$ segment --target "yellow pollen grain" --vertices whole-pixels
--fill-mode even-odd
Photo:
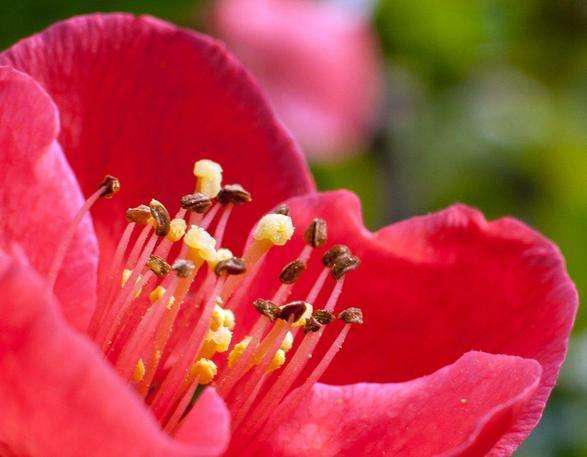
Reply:
[[[184,243],[200,258],[207,261],[214,260],[216,257],[216,249],[215,251],[216,240],[205,230],[200,227],[192,225],[185,235],[184,238]]]
[[[306,303],[306,308],[304,312],[300,318],[292,324],[292,327],[301,327],[305,325],[306,324],[306,320],[310,318],[312,314],[313,310],[313,306],[309,303]]]
[[[186,221],[183,219],[177,218],[170,221],[170,229],[167,235],[167,239],[173,242],[180,240],[184,235],[186,231],[187,227]]]
[[[279,369],[285,363],[286,357],[285,351],[281,349],[280,349],[278,350],[277,350],[268,367],[267,366],[267,371],[270,372]]]
[[[171,310],[172,309],[174,304],[175,304],[175,297],[171,296],[166,305],[166,309],[169,310]]]
[[[280,349],[286,352],[288,352],[292,347],[294,338],[292,332],[288,331],[285,336],[284,339],[281,344]]]
[[[235,365],[242,356],[251,341],[251,337],[247,336],[233,347],[233,348],[229,354],[228,359],[228,367],[231,368]]]
[[[123,288],[132,274],[132,270],[128,269],[124,269],[122,273],[121,281],[121,285]]]
[[[209,267],[213,270],[219,262],[222,261],[231,259],[233,256],[232,252],[229,249],[223,248],[217,250],[214,259],[208,261]]]
[[[253,233],[253,238],[258,241],[267,241],[275,245],[283,246],[290,240],[294,232],[294,226],[290,217],[280,214],[267,214],[261,218],[257,224]]]
[[[166,290],[163,286],[158,286],[150,292],[149,296],[150,302],[154,303],[159,300],[162,299],[165,294]]]
[[[231,310],[225,309],[224,312],[224,320],[223,325],[230,330],[233,330],[235,326],[236,322],[235,316],[233,312]]]
[[[190,374],[193,378],[197,377],[199,385],[204,385],[208,384],[213,380],[217,373],[217,366],[213,361],[206,358],[201,358],[191,367]]]
[[[222,177],[222,168],[218,163],[205,159],[195,162],[193,172],[197,179],[197,190],[210,198],[213,198],[217,196],[221,189]]]
[[[219,329],[220,327],[224,325],[225,316],[225,312],[222,307],[218,306],[220,305],[215,305],[212,313],[210,325],[210,330],[215,331]]]
[[[142,381],[145,375],[146,371],[145,365],[141,357],[137,362],[133,375],[133,381],[138,382]]]
[[[229,348],[232,337],[232,333],[227,327],[220,327],[215,331],[209,330],[204,341],[202,349],[200,353],[201,357],[211,358],[215,355],[213,354],[226,352]]]

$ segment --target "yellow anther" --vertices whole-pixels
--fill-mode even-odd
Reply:
[[[288,331],[285,336],[284,339],[281,344],[280,349],[286,352],[288,352],[292,347],[294,338],[292,332]]]
[[[292,327],[302,327],[306,324],[306,320],[310,318],[312,314],[313,310],[313,306],[309,303],[306,303],[306,307],[304,312],[300,318],[292,324]]]
[[[200,227],[192,225],[185,235],[184,238],[184,243],[200,258],[207,261],[214,260],[216,257],[216,249],[215,251],[216,240],[205,230]]]
[[[217,250],[214,259],[208,261],[209,267],[213,270],[219,262],[233,258],[233,254],[232,253],[229,249],[222,248]]]
[[[276,370],[280,368],[285,362],[286,358],[285,351],[281,349],[278,349],[274,355],[267,369],[268,372]]]
[[[201,358],[191,367],[190,374],[193,378],[198,378],[198,383],[202,385],[209,384],[213,380],[217,373],[217,366],[213,361],[206,358]]]
[[[247,336],[242,341],[235,345],[229,354],[228,359],[228,367],[231,368],[235,365],[242,356],[251,341],[251,337]]]
[[[267,214],[261,218],[253,232],[253,236],[255,240],[260,241],[264,240],[276,245],[284,245],[292,236],[294,232],[294,227],[290,217],[280,214]]]
[[[197,190],[210,198],[213,198],[217,196],[221,189],[222,177],[222,167],[218,164],[210,160],[200,160],[195,163],[193,171],[194,175],[198,178],[197,186]]]
[[[158,286],[150,292],[149,296],[150,302],[154,303],[159,300],[162,299],[165,294],[166,290],[163,286]]]
[[[230,330],[233,330],[235,326],[235,316],[233,312],[231,310],[225,309],[224,312],[224,320],[223,325]]]
[[[209,330],[204,341],[200,356],[209,358],[218,353],[222,353],[227,351],[232,338],[232,333],[227,327],[220,327],[215,331]]]
[[[175,242],[181,239],[184,235],[186,231],[187,227],[186,220],[177,218],[170,221],[170,229],[167,235],[167,237],[170,241]]]
[[[124,269],[122,273],[121,284],[122,287],[124,287],[128,281],[133,272],[133,270],[128,269]],[[142,288],[135,290],[132,297],[136,298],[141,295]],[[142,275],[139,274],[136,279],[135,284],[139,283],[142,279]]]
[[[224,325],[225,316],[225,312],[223,308],[218,305],[215,305],[212,313],[210,325],[210,330],[215,331],[219,329],[220,327]]]
[[[142,381],[145,375],[146,371],[145,365],[141,357],[137,362],[133,375],[133,381],[138,382]]]

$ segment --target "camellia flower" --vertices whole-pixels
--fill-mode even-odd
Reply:
[[[555,245],[511,218],[488,223],[478,211],[462,206],[395,224],[373,233],[363,228],[358,200],[349,192],[316,193],[299,151],[276,122],[246,71],[215,41],[150,18],[113,14],[73,18],[27,39],[0,55],[0,142],[2,185],[0,192],[0,455],[18,456],[373,455],[510,455],[537,424],[564,358],[578,299]]]
[[[364,148],[374,127],[382,96],[382,66],[373,32],[367,20],[349,8],[334,3],[315,0],[222,0],[217,4],[214,21],[220,36],[260,81],[277,113],[313,160],[332,160]]]

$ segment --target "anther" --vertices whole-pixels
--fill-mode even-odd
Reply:
[[[156,275],[159,277],[164,277],[168,274],[171,269],[171,267],[166,261],[159,257],[154,255],[151,255],[146,264],[149,269]]]
[[[218,202],[223,205],[232,204],[241,204],[248,203],[252,201],[251,194],[246,190],[239,184],[231,184],[229,185],[225,185],[220,191],[217,196]]]
[[[195,193],[193,194],[189,194],[182,197],[180,203],[182,208],[199,214],[205,213],[212,205],[212,201],[209,197],[202,193]]]
[[[288,216],[290,212],[289,207],[285,204],[281,204],[277,206],[273,212],[275,214],[279,214],[283,215]]]
[[[142,204],[136,207],[127,209],[125,213],[125,217],[128,222],[133,222],[141,225],[145,225],[152,219],[151,210],[147,205]]]
[[[266,214],[258,222],[253,232],[253,238],[259,241],[263,240],[275,245],[283,246],[293,236],[294,228],[291,218],[288,216],[277,214]]]
[[[361,309],[355,307],[351,307],[342,311],[338,316],[344,323],[349,324],[363,324],[363,315]]]
[[[285,284],[291,284],[295,283],[306,269],[306,265],[299,260],[294,260],[285,266],[282,270],[279,276],[280,281]]]
[[[258,299],[253,302],[253,306],[262,314],[269,318],[272,321],[276,319],[280,313],[280,308],[272,302],[268,300]]]
[[[287,321],[293,316],[292,322],[296,323],[306,314],[308,309],[312,310],[311,309],[311,305],[304,301],[296,301],[288,303],[280,308],[278,318]]]
[[[334,316],[331,312],[324,310],[317,310],[313,312],[312,317],[319,323],[323,325],[327,325],[328,324],[334,320]]]
[[[99,187],[103,187],[104,188],[100,196],[104,198],[112,198],[113,195],[120,191],[121,185],[119,179],[115,177],[110,175],[106,175],[103,180]]]
[[[346,245],[342,245],[338,244],[340,245],[335,245],[330,248],[324,255],[322,259],[323,264],[328,267],[332,267],[338,257],[345,255],[350,255],[350,249]]]
[[[155,232],[158,236],[165,236],[169,233],[170,227],[170,217],[168,212],[164,205],[158,201],[154,199],[152,199],[149,206],[150,208],[151,214],[156,223]]]
[[[304,326],[304,332],[307,333],[313,333],[319,331],[322,327],[321,323],[314,317],[312,315],[310,318],[306,320],[306,322]]]
[[[216,265],[214,270],[215,274],[219,276],[224,273],[228,275],[238,275],[243,274],[246,270],[246,266],[243,258],[233,257],[232,258],[224,260],[219,261]]]
[[[304,238],[307,244],[315,248],[322,246],[327,240],[327,225],[325,220],[316,217],[308,227],[304,233]]]
[[[355,269],[360,265],[360,261],[358,257],[351,255],[342,255],[337,258],[334,263],[332,267],[332,276],[337,280],[341,279],[346,273]]]
[[[176,272],[177,276],[181,278],[188,278],[195,268],[195,264],[192,261],[184,259],[177,259],[170,268]]]
[[[194,166],[193,173],[198,179],[197,187],[199,192],[203,193],[210,198],[216,197],[221,188],[222,174],[222,168],[218,163],[205,159],[196,162]]]

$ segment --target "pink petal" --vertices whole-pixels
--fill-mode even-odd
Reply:
[[[9,450],[16,455],[39,456],[101,456],[154,455],[179,456],[216,455],[228,442],[228,425],[222,422],[223,416],[217,413],[220,407],[217,403],[209,413],[216,421],[191,430],[195,445],[183,445],[172,440],[163,432],[140,400],[109,366],[91,343],[68,326],[56,311],[57,305],[32,270],[21,262],[13,262],[1,255],[0,290],[2,295],[0,304],[0,449]]]
[[[194,189],[193,162],[205,157],[221,162],[226,182],[239,182],[252,192],[256,202],[245,209],[237,208],[238,217],[247,228],[264,211],[282,199],[314,188],[307,168],[299,151],[269,110],[256,85],[238,62],[217,41],[149,17],[136,17],[125,14],[96,14],[74,18],[57,24],[43,32],[20,42],[0,56],[0,62],[9,63],[34,77],[53,98],[61,113],[62,127],[60,141],[86,195],[93,191],[106,173],[119,176],[124,190],[109,203],[96,208],[94,219],[103,248],[122,232],[122,210],[157,196],[174,213],[178,207],[179,198]]]
[[[349,192],[339,191],[292,199],[289,203],[298,234],[285,248],[271,253],[252,296],[268,298],[278,286],[277,276],[281,267],[298,255],[303,244],[300,235],[313,217],[323,217],[329,224],[329,244],[346,243],[362,260],[361,268],[348,274],[338,310],[348,306],[361,306],[365,313],[365,325],[352,330],[345,346],[324,377],[325,382],[343,384],[365,381],[392,382],[411,380],[439,369],[471,350],[513,355],[537,360],[542,365],[543,373],[540,385],[517,423],[496,447],[508,447],[511,439],[517,444],[526,437],[539,420],[566,353],[569,335],[577,308],[577,297],[574,286],[566,273],[563,260],[556,246],[523,224],[510,218],[489,222],[476,210],[460,205],[431,215],[414,218],[388,227],[374,234],[363,228],[358,199]],[[294,293],[295,298],[303,297],[321,269],[320,254],[311,260],[308,270]],[[239,317],[242,322],[251,318],[249,313]],[[324,306],[324,294],[316,305]],[[332,286],[331,280],[326,287],[328,292]],[[335,332],[325,335],[331,340]]]
[[[45,274],[49,269],[55,250],[70,221],[83,203],[81,191],[56,139],[59,132],[58,112],[49,95],[27,75],[8,67],[0,67],[0,180],[2,184],[0,191],[0,212],[1,216],[0,247],[5,249],[16,242],[25,251],[35,269],[41,274]],[[87,217],[80,226],[67,254],[56,288],[66,319],[75,327],[81,330],[85,328],[94,306],[97,262],[97,241],[90,221]]]
[[[272,434],[272,441],[265,446],[264,455],[302,456],[323,455],[355,456],[360,455],[427,456],[485,455],[504,432],[512,426],[536,390],[540,380],[541,366],[535,361],[517,357],[469,352],[453,364],[425,377],[401,384],[358,384],[346,386],[330,386],[317,383],[307,404],[300,408],[295,415]],[[493,455],[511,455],[504,451]]]
[[[222,0],[216,10],[216,23],[220,35],[251,70],[268,92],[270,99],[278,114],[307,151],[315,158],[332,159],[343,153],[349,153],[365,145],[374,124],[382,92],[382,72],[374,34],[366,20],[341,6],[315,0]]]

